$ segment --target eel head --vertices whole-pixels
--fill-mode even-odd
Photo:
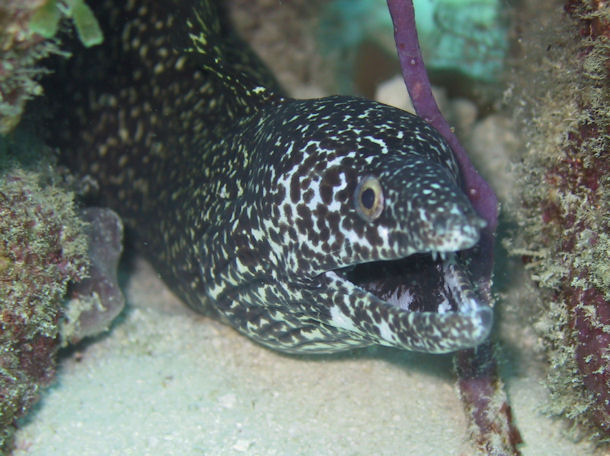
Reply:
[[[461,188],[459,170],[444,139],[420,118],[389,106],[349,97],[333,97],[317,100],[291,100],[276,108],[259,132],[257,147],[266,152],[261,162],[252,167],[258,174],[250,178],[257,220],[247,219],[250,230],[249,245],[261,244],[257,258],[265,257],[266,273],[261,275],[259,260],[250,285],[231,298],[250,305],[246,313],[236,318],[249,320],[232,324],[262,343],[287,352],[332,352],[352,347],[378,344],[418,351],[441,353],[476,346],[486,338],[492,325],[492,309],[480,299],[468,276],[467,256],[462,252],[475,247],[485,223],[476,213]]]

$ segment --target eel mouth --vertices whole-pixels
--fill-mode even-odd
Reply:
[[[468,270],[469,262],[466,250],[448,253],[420,253],[396,260],[366,262],[349,267],[336,269],[325,274],[328,279],[344,283],[344,291],[353,293],[353,298],[344,300],[348,305],[335,305],[330,308],[330,314],[333,325],[369,342],[416,351],[432,353],[445,353],[475,347],[488,338],[493,322],[493,311],[487,300],[481,297],[469,277]]]
[[[427,312],[441,314],[452,312],[463,314],[470,314],[481,306],[467,272],[464,258],[456,252],[419,253],[397,260],[367,262],[334,271],[343,278],[380,299],[389,305],[408,312]]]

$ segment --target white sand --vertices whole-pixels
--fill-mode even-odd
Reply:
[[[139,261],[127,289],[129,310],[109,335],[83,348],[79,355],[62,359],[56,385],[46,392],[43,401],[18,433],[15,456],[162,455],[465,455],[473,453],[465,441],[465,421],[450,369],[449,357],[427,356],[380,349],[334,358],[306,359],[283,356],[263,348],[215,321],[196,315],[176,300],[144,262]],[[561,425],[538,413],[547,396],[537,377],[525,376],[508,378],[514,413],[526,443],[523,455],[586,455],[584,447],[578,447],[562,437]]]

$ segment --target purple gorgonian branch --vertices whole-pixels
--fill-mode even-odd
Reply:
[[[467,154],[440,111],[432,93],[431,86],[421,53],[416,29],[414,8],[411,0],[387,0],[394,27],[394,34],[403,76],[416,113],[440,132],[450,146],[459,165],[463,179],[466,193],[475,210],[486,220],[488,226],[482,231],[478,251],[473,254],[472,274],[480,289],[491,300],[490,288],[493,263],[493,249],[498,217],[498,200],[493,190],[475,169]]]

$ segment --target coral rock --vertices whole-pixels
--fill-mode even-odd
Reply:
[[[62,337],[66,342],[75,343],[85,337],[95,335],[105,331],[124,306],[125,300],[117,282],[117,268],[122,249],[123,225],[118,215],[110,209],[102,208],[86,208],[81,211],[81,218],[88,223],[87,233],[88,237],[90,267],[89,276],[78,283],[72,289],[62,328]]]
[[[517,113],[524,126],[526,141],[525,153],[518,168],[522,207],[514,209],[521,229],[513,252],[522,255],[534,279],[540,286],[539,308],[541,317],[537,327],[545,344],[549,362],[548,382],[552,400],[550,410],[567,418],[576,426],[577,436],[589,435],[600,444],[607,443],[610,436],[610,267],[607,260],[610,247],[610,177],[608,90],[610,63],[608,44],[610,25],[610,10],[601,2],[594,0],[570,0],[561,7],[557,2],[547,1],[525,8],[519,21],[521,54],[517,67],[515,89],[519,96]]]
[[[58,348],[58,325],[63,303],[62,299],[70,280],[77,281],[86,275],[86,239],[81,233],[83,224],[74,211],[72,195],[53,183],[55,177],[47,170],[42,172],[26,171],[16,168],[0,170],[0,432],[0,453],[10,448],[12,432],[17,419],[24,415],[36,400],[40,387],[48,385],[54,374],[56,352]]]

